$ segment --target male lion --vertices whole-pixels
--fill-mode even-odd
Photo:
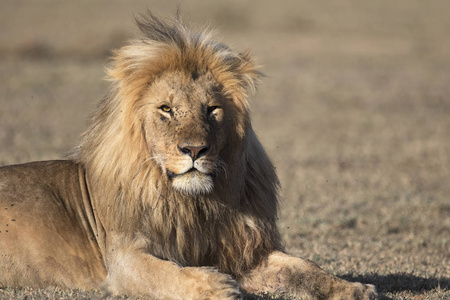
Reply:
[[[137,22],[144,35],[116,52],[109,74],[113,82],[111,90],[100,104],[91,124],[82,137],[81,145],[75,150],[71,160],[37,162],[0,168],[0,286],[53,287],[95,289],[105,283],[112,292],[163,299],[240,299],[242,291],[315,299],[376,299],[374,286],[348,282],[328,274],[312,262],[285,254],[276,225],[278,198],[278,180],[271,163],[253,131],[249,115],[247,93],[253,90],[260,75],[248,53],[235,53],[223,44],[213,41],[208,34],[189,31],[180,21],[166,21],[150,15]]]

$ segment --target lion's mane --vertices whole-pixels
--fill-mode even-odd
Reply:
[[[273,250],[281,249],[276,223],[278,200],[278,180],[273,167],[252,129],[249,113],[248,93],[253,91],[261,74],[248,53],[235,53],[226,46],[213,40],[210,33],[205,32],[199,33],[190,31],[179,21],[166,21],[151,15],[137,22],[144,36],[130,42],[126,46],[115,52],[109,70],[109,77],[112,82],[111,90],[101,102],[91,124],[83,135],[81,143],[74,153],[73,158],[84,166],[96,212],[106,230],[122,231],[133,241],[145,236],[145,246],[152,255],[187,265],[216,265],[220,271],[239,276],[257,264]],[[228,157],[224,162],[225,176],[215,184],[214,191],[206,195],[185,195],[172,189],[167,179],[150,155],[148,149],[151,145],[143,133],[142,117],[138,112],[143,91],[159,75],[170,70],[182,70],[193,73],[209,70],[222,88],[221,93],[234,101],[235,110],[233,115],[234,133],[227,146]]]

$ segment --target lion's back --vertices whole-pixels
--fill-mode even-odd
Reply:
[[[16,202],[23,202],[27,201],[31,203],[30,198],[31,194],[37,194],[35,192],[52,189],[58,189],[59,182],[65,179],[65,183],[67,183],[68,176],[71,177],[77,172],[76,164],[71,161],[61,160],[57,161],[43,161],[0,167],[0,201],[4,202],[8,200]],[[35,198],[36,201],[40,200]]]

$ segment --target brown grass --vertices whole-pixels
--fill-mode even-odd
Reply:
[[[199,0],[182,4],[183,14],[197,24],[210,23],[219,28],[224,40],[237,48],[252,48],[268,75],[252,102],[254,127],[275,163],[282,182],[284,197],[279,224],[288,250],[294,254],[314,260],[325,269],[348,279],[372,283],[378,286],[383,299],[450,299],[450,73],[449,2],[445,0],[427,1],[284,1],[280,3],[233,0],[221,3],[202,4]],[[62,2],[48,1],[29,3],[8,0],[2,2],[0,13],[0,139],[0,165],[62,157],[76,142],[96,104],[106,90],[103,69],[109,49],[121,44],[125,37],[134,35],[132,14],[149,8],[163,15],[175,11],[176,3],[133,1]],[[100,294],[73,291],[17,289],[2,288],[0,298],[27,299],[78,299],[96,297]]]

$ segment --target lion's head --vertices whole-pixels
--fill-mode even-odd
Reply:
[[[79,159],[93,170],[93,177],[113,176],[117,183],[123,183],[122,190],[131,182],[130,175],[134,176],[145,165],[156,164],[169,185],[176,191],[189,195],[207,194],[212,192],[217,181],[223,180],[232,165],[242,161],[245,141],[250,130],[247,93],[254,89],[260,74],[247,52],[236,53],[226,46],[211,39],[209,33],[192,33],[179,21],[163,22],[151,15],[137,24],[144,34],[143,38],[133,41],[115,53],[108,73],[114,83],[112,92],[102,102],[91,126],[84,135]],[[127,182],[121,182],[122,175]]]

